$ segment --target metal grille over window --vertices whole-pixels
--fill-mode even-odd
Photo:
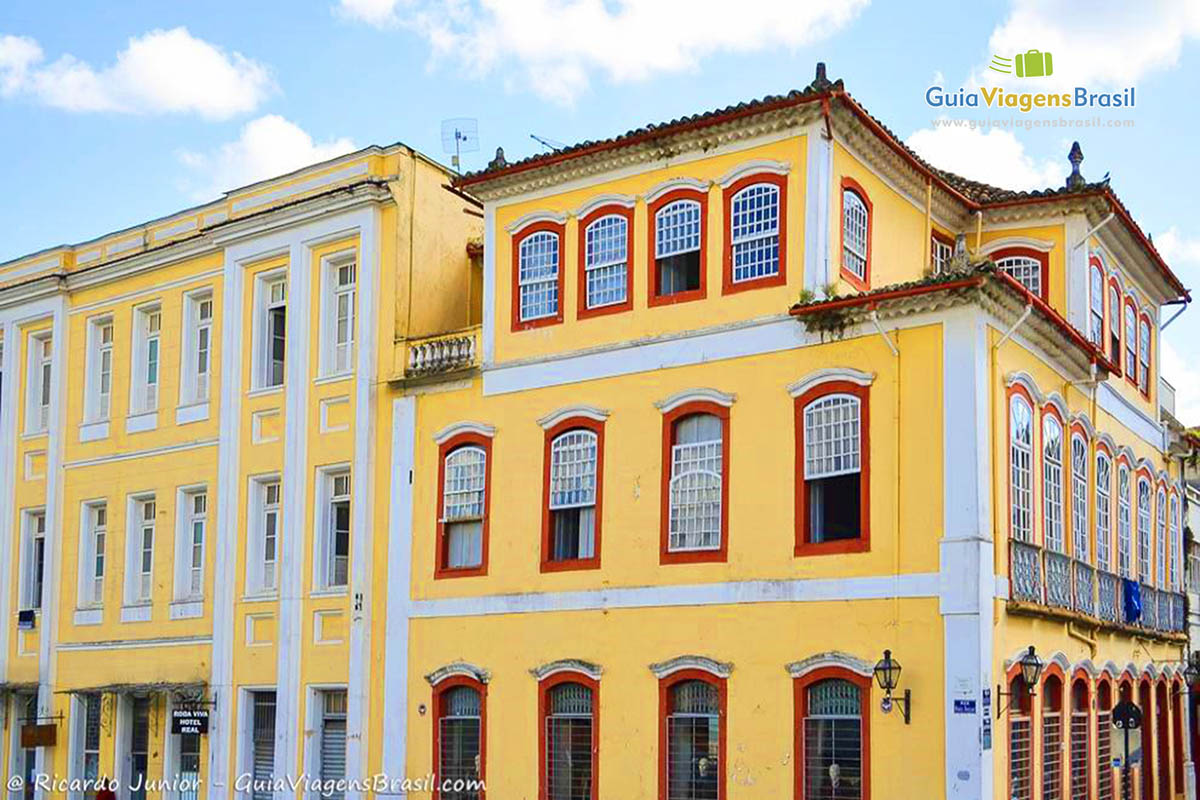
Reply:
[[[1096,718],[1097,760],[1097,800],[1113,800],[1113,785],[1111,735],[1111,710],[1110,705],[1102,696],[1098,702]]]
[[[519,245],[519,267],[520,319],[526,321],[555,316],[559,309],[558,281],[560,244],[558,235],[550,232],[536,232],[522,239]]]
[[[843,263],[850,272],[861,280],[865,280],[867,259],[869,213],[864,201],[855,191],[843,190]]]
[[[1127,578],[1133,578],[1132,565],[1132,533],[1131,510],[1131,483],[1128,468],[1123,465],[1118,469],[1118,554],[1119,568],[1121,576]]]
[[[613,214],[601,217],[587,226],[585,234],[585,263],[587,308],[594,308],[623,303],[627,300],[628,252],[628,222],[625,217]]]
[[[482,448],[471,446],[455,449],[446,457],[444,480],[444,521],[446,525],[446,564],[450,568],[476,566],[482,562],[482,524],[485,506],[486,454]]]
[[[1032,722],[1027,711],[1014,706],[1009,713],[1010,736],[1009,773],[1010,792],[1012,800],[1032,800],[1032,757],[1031,748]]]
[[[1061,798],[1063,781],[1062,768],[1062,729],[1063,725],[1061,709],[1059,702],[1049,702],[1051,689],[1047,687],[1045,691],[1046,697],[1043,702],[1045,709],[1042,716],[1042,798]]]
[[[1024,542],[1032,542],[1032,412],[1030,406],[1022,397],[1014,396],[1011,402],[1010,416],[1011,506],[1011,537]]]
[[[1042,288],[1042,266],[1039,260],[1024,256],[1013,256],[998,259],[995,264],[999,269],[1013,277],[1034,295],[1040,296]]]
[[[804,721],[804,797],[808,800],[860,800],[863,796],[863,758],[861,694],[858,687],[846,680],[833,679],[818,682],[807,690],[807,711]]]
[[[468,784],[478,781],[480,772],[481,716],[481,697],[474,688],[460,686],[447,690],[441,699],[442,713],[439,722],[439,762],[438,779],[441,790],[439,796],[444,800],[477,800],[479,792]]]
[[[667,721],[667,800],[718,800],[720,788],[720,702],[717,688],[705,682],[692,680],[679,683],[671,689],[670,712]]]
[[[322,785],[321,797],[333,800],[340,800],[345,796],[344,785],[338,785],[346,779],[346,732],[347,696],[345,691],[324,691],[322,695],[323,704],[321,724],[320,753],[320,778]]]
[[[675,422],[670,485],[669,550],[676,551],[719,549],[721,540],[722,466],[722,421],[714,415],[694,414]]]
[[[1089,704],[1086,685],[1078,681],[1073,691],[1070,738],[1070,774],[1071,800],[1088,800],[1089,756]]]
[[[1065,546],[1063,528],[1063,456],[1062,427],[1055,417],[1047,415],[1043,422],[1043,492],[1044,496],[1043,511],[1044,534],[1047,547],[1056,552],[1064,552]]]
[[[731,201],[732,278],[736,282],[775,275],[779,273],[779,217],[780,197],[779,188],[771,184],[756,184],[739,191]]]
[[[272,800],[274,794],[272,787],[274,768],[276,700],[276,695],[274,691],[253,692],[252,741],[252,800]]]
[[[100,743],[101,731],[101,696],[97,694],[88,694],[83,696],[84,716],[83,771],[83,777],[94,781],[99,778]]]
[[[1110,557],[1111,515],[1111,460],[1105,453],[1098,453],[1096,460],[1096,549],[1097,565],[1099,569],[1107,571],[1111,569]]]
[[[548,693],[548,711],[546,719],[546,772],[547,800],[592,800],[593,732],[593,697],[591,688],[575,683],[564,683],[551,688]]]
[[[558,560],[589,558],[594,557],[594,543],[598,439],[594,432],[587,430],[570,430],[555,438],[551,445],[551,465],[549,506],[552,516],[553,551],[552,558]]]

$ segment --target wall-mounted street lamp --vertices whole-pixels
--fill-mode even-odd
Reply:
[[[890,713],[893,703],[892,693],[896,689],[902,670],[901,664],[892,657],[890,650],[885,649],[881,660],[875,665],[874,674],[879,687],[886,693],[881,703],[881,710],[885,713]],[[905,688],[902,699],[898,701],[900,705],[905,724],[910,724],[911,691]]]
[[[1025,697],[1032,698],[1044,664],[1036,654],[1034,645],[1030,645],[1020,660],[1019,664],[1025,689]],[[1004,692],[1002,686],[997,686],[997,704],[996,719],[1001,718],[1004,708],[999,698],[1004,697],[1013,697],[1018,693]]]
[[[1191,688],[1200,682],[1200,651],[1193,651],[1188,657],[1186,661],[1186,665],[1182,672],[1184,684],[1181,688],[1176,689],[1176,694],[1196,694],[1197,690]]]

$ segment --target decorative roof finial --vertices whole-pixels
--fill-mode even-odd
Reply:
[[[1080,171],[1080,165],[1084,158],[1079,142],[1074,141],[1068,156],[1068,159],[1072,166],[1072,170],[1066,182],[1067,189],[1075,189],[1084,186],[1086,182]]]
[[[502,147],[497,147],[495,156],[488,164],[488,169],[500,169],[509,165],[505,157],[504,152]]]
[[[826,73],[826,63],[817,61],[814,79],[808,88],[810,91],[819,92],[828,91],[834,84],[828,80]]]

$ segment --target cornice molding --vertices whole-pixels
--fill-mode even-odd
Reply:
[[[440,445],[456,436],[466,433],[476,434],[489,438],[494,438],[496,430],[494,426],[474,421],[460,421],[448,425],[437,432],[434,436],[435,443]]]
[[[694,655],[682,655],[665,661],[649,664],[649,670],[660,680],[683,670],[696,670],[706,672],[718,678],[726,679],[732,674],[733,664],[728,662],[720,662],[704,656]]]
[[[765,159],[754,159],[739,164],[715,182],[723,188],[727,188],[742,178],[759,174],[769,174],[785,176],[790,172],[791,166],[790,162]]]
[[[827,651],[787,664],[785,668],[792,678],[800,678],[818,669],[828,668],[832,667],[845,669],[864,677],[869,677],[873,675],[874,666],[869,662],[847,653],[840,651]]]
[[[566,672],[582,674],[594,680],[600,680],[603,670],[599,665],[582,659],[561,659],[537,667],[530,670],[531,675],[540,681],[557,674]]]
[[[435,686],[447,679],[453,677],[467,677],[485,684],[490,681],[490,673],[482,668],[464,661],[456,661],[441,667],[425,675],[425,679],[431,686]]]
[[[598,422],[604,422],[610,415],[610,411],[593,406],[582,404],[577,404],[560,408],[538,419],[537,424],[545,430],[549,430],[565,420],[577,417],[582,417]]]
[[[701,387],[680,391],[660,401],[654,403],[655,407],[664,414],[672,411],[685,403],[694,402],[710,402],[728,408],[736,401],[736,395],[723,392],[717,389]]]
[[[644,194],[645,203],[650,204],[670,192],[681,189],[694,191],[705,194],[713,182],[689,177],[674,177],[656,185]]]
[[[867,372],[847,367],[830,368],[820,369],[810,373],[803,378],[789,385],[787,389],[789,395],[794,398],[799,397],[818,385],[833,381],[847,381],[859,386],[867,387],[872,384],[876,376],[874,372]]]

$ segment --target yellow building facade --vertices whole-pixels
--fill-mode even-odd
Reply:
[[[1183,798],[1192,771],[1183,686],[1184,627],[1180,446],[1159,416],[1159,314],[1188,295],[1107,185],[1086,183],[1076,168],[1064,189],[1011,193],[934,170],[910,152],[821,70],[809,88],[509,164],[500,152],[485,171],[457,178],[405,147],[374,148],[234,192],[216,203],[80,245],[45,251],[0,268],[3,375],[0,545],[11,555],[11,587],[0,600],[5,776],[57,775],[67,781],[28,796],[77,795],[72,778],[114,776],[125,798],[135,777],[168,781],[145,796],[319,796],[323,778],[349,779],[334,795],[470,797],[519,798],[1116,798],[1108,733],[1113,705],[1127,696],[1146,708],[1145,760],[1132,771],[1142,798]]]

